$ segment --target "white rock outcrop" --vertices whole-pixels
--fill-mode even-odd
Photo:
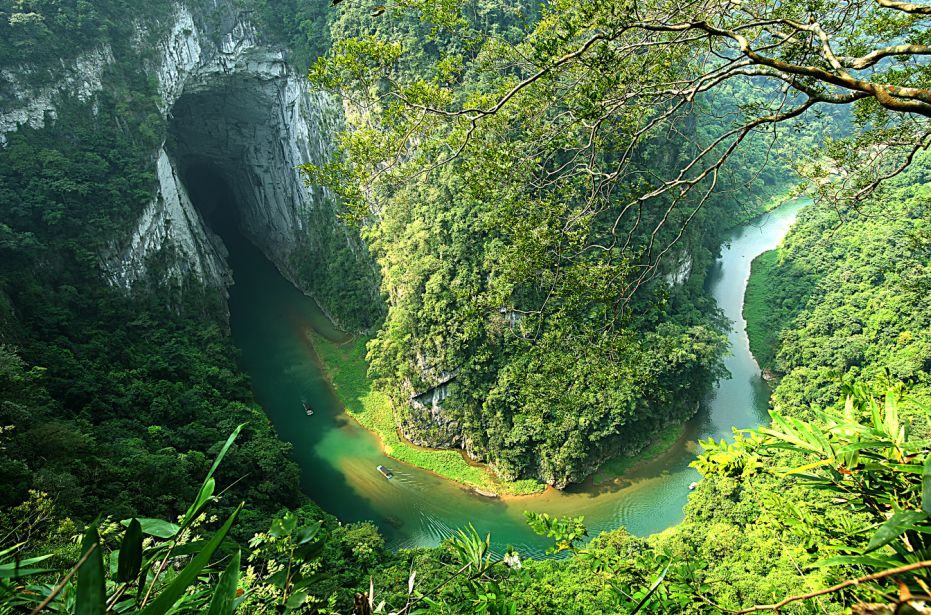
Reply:
[[[24,126],[38,129],[44,127],[47,118],[53,120],[56,116],[56,100],[62,96],[74,97],[84,102],[103,89],[103,70],[114,60],[112,51],[108,45],[79,56],[72,64],[62,67],[62,71],[54,85],[45,86],[36,91],[24,83],[22,77],[29,71],[23,70],[2,70],[2,79],[16,100],[9,110],[0,109],[0,148],[8,142],[7,135]]]
[[[221,239],[207,230],[199,213],[192,203],[174,165],[162,148],[158,154],[157,169],[159,188],[158,194],[141,215],[134,230],[123,251],[112,256],[108,263],[108,271],[112,283],[128,288],[146,276],[150,264],[145,261],[146,257],[153,258],[171,249],[179,258],[172,258],[170,267],[174,268],[176,273],[192,274],[203,280],[225,286],[232,282],[226,263],[226,251]]]

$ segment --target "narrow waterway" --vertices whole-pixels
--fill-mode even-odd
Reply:
[[[392,547],[433,546],[456,528],[472,524],[481,533],[490,532],[497,549],[511,544],[526,555],[540,556],[549,544],[529,531],[522,512],[530,510],[558,515],[583,515],[591,534],[623,526],[638,536],[657,532],[681,521],[690,483],[699,477],[688,465],[696,453],[698,439],[730,437],[732,426],[750,429],[766,421],[769,391],[749,350],[741,309],[752,258],[778,245],[787,232],[803,202],[793,202],[734,231],[709,279],[709,289],[734,326],[729,336],[733,354],[725,360],[732,377],[721,382],[703,412],[687,426],[685,436],[664,456],[644,463],[616,482],[520,498],[490,499],[471,494],[452,483],[384,456],[377,439],[347,416],[321,372],[319,362],[306,338],[311,329],[333,340],[341,336],[312,301],[293,288],[257,250],[239,236],[226,234],[235,281],[229,297],[233,338],[241,352],[241,367],[250,375],[255,394],[283,439],[294,445],[294,455],[302,470],[302,488],[315,501],[345,522],[372,520],[380,527]],[[389,482],[375,470],[380,463],[392,468],[396,477]],[[311,404],[316,414],[306,417],[301,401]]]

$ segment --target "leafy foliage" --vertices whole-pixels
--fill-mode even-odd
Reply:
[[[775,257],[764,299],[772,309],[754,325],[760,330],[773,332],[775,359],[765,363],[784,375],[774,393],[775,405],[787,407],[829,406],[841,399],[842,382],[876,381],[882,384],[900,380],[912,382],[915,396],[925,396],[931,360],[931,344],[928,339],[929,323],[925,300],[929,264],[927,198],[928,157],[921,157],[900,177],[889,181],[879,195],[859,206],[835,208],[807,207]],[[927,417],[912,416],[917,430],[927,433]]]
[[[447,104],[480,105],[515,82],[514,76],[496,69],[501,56],[519,66],[527,57],[554,58],[566,47],[547,33],[566,8],[555,8],[532,27],[523,8],[489,21],[484,3],[458,11],[457,6],[426,3],[375,21],[358,6],[341,7],[333,25],[334,47],[310,72],[315,83],[342,93],[352,110],[341,153],[329,164],[304,168],[313,182],[328,184],[345,199],[348,215],[365,220],[364,233],[379,263],[390,313],[368,352],[376,384],[392,398],[402,433],[418,444],[465,448],[507,480],[533,477],[561,487],[583,479],[609,457],[642,449],[665,427],[690,417],[720,371],[721,324],[703,289],[703,277],[725,229],[734,221],[731,191],[755,178],[769,151],[764,141],[752,141],[740,163],[720,177],[722,196],[686,197],[687,206],[642,207],[626,218],[624,200],[638,185],[619,187],[617,197],[592,206],[585,196],[590,185],[569,171],[584,154],[588,130],[568,117],[598,115],[589,108],[621,81],[636,79],[636,70],[605,80],[604,59],[565,78],[591,84],[575,93],[545,79],[522,93],[520,105],[506,105],[475,124],[447,122],[417,111]],[[626,148],[636,152],[629,163],[643,176],[673,169],[734,110],[728,98],[703,102],[694,117],[676,117],[676,130],[687,139],[655,138],[632,144],[625,140],[631,118],[613,118],[597,145],[598,163],[610,167]],[[757,211],[761,202],[781,185],[784,167],[772,166],[743,212]],[[449,395],[438,412],[409,401],[442,387]],[[753,94],[736,83],[735,96]]]

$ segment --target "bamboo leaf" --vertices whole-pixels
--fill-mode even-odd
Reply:
[[[298,545],[303,545],[312,541],[319,532],[322,526],[322,522],[320,522],[315,524],[299,527],[295,533],[294,542]]]
[[[15,544],[8,548],[4,550],[0,551],[0,557],[3,557],[15,551],[27,543],[23,542],[19,543]]]
[[[199,540],[179,545],[174,545],[174,543],[163,543],[153,548],[145,549],[144,554],[147,556],[156,556],[161,553],[170,549],[173,556],[191,555],[198,552],[207,544],[207,540]]]
[[[287,600],[285,605],[288,610],[296,609],[303,605],[309,595],[305,592],[301,591],[296,591]]]
[[[242,509],[242,503],[234,511],[224,524],[208,542],[204,549],[199,552],[167,587],[165,587],[155,600],[142,611],[142,615],[164,615],[182,596],[187,588],[196,580],[197,576],[209,562],[214,553],[225,538],[239,513]]]
[[[137,519],[132,519],[126,531],[120,548],[118,560],[118,569],[116,579],[118,583],[128,583],[137,577],[141,569],[143,542],[143,535],[141,523]]]
[[[39,574],[53,572],[53,569],[27,568],[20,567],[13,565],[0,566],[0,579],[17,578]]]
[[[663,581],[671,564],[670,561],[651,586],[647,593],[630,613],[630,615],[634,615],[640,611],[648,602]]]
[[[228,438],[218,454],[206,476],[195,500],[187,510],[181,522],[181,529],[185,528],[195,520],[212,497],[215,490],[215,481],[213,475],[236,439],[244,427],[245,423],[239,425]]]
[[[30,566],[34,564],[39,563],[53,557],[53,554],[48,554],[42,556],[24,559],[6,564],[0,565],[0,570],[13,569],[17,567]]]
[[[180,531],[180,527],[176,524],[161,519],[141,518],[137,520],[141,526],[142,533],[147,535],[154,536],[159,538],[168,539],[172,538]],[[129,526],[132,520],[125,520],[121,522],[124,526]]]
[[[931,453],[926,458],[923,468],[922,479],[922,491],[921,495],[922,499],[922,510],[927,513],[931,513]]]
[[[195,500],[186,512],[181,523],[181,527],[184,528],[191,524],[197,517],[212,497],[215,490],[215,481],[213,475],[236,439],[244,427],[245,423],[239,425],[228,438],[218,454],[206,476]]]
[[[782,474],[782,476],[787,476],[795,474],[807,472],[809,470],[819,467],[832,464],[835,461],[832,459],[827,459],[803,465],[792,469]]]
[[[925,519],[930,515],[922,511],[898,511],[890,518],[879,527],[877,531],[871,539],[864,553],[868,553],[877,549],[891,542],[896,538],[905,532],[911,529],[915,523]]]
[[[893,568],[901,563],[888,558],[873,556],[835,556],[830,558],[822,559],[810,565],[814,568],[820,568],[843,565],[857,565],[871,567],[880,569]]]
[[[215,490],[215,479],[209,476],[202,485],[194,501],[184,515],[181,525],[182,529],[188,526],[198,517],[200,513],[209,502],[212,497]]]
[[[102,551],[96,523],[90,526],[85,534],[81,548],[83,563],[79,569],[77,575],[76,606],[75,615],[105,615],[106,609],[106,602],[105,581]]]
[[[236,551],[231,561],[220,577],[212,600],[209,608],[208,615],[230,615],[233,610],[239,578],[241,555],[241,551]]]
[[[229,437],[215,460],[205,479],[205,483],[212,477],[219,465],[246,424],[244,423],[238,426]]]

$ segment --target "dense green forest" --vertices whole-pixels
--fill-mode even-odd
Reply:
[[[889,181],[876,197],[864,204],[835,209],[808,207],[780,250],[754,263],[754,277],[765,276],[765,288],[760,288],[767,310],[758,318],[748,319],[748,328],[766,332],[753,350],[763,364],[781,375],[772,400],[775,406],[803,407],[812,404],[823,407],[837,403],[843,382],[867,381],[908,382],[917,397],[927,397],[931,350],[927,304],[928,280],[928,198],[926,178],[931,162],[926,156],[918,158],[905,173]],[[927,429],[923,420],[918,429]]]
[[[380,265],[389,308],[386,322],[368,346],[372,373],[378,385],[392,398],[402,433],[418,444],[465,449],[470,457],[487,463],[504,479],[536,478],[561,487],[584,479],[609,457],[636,454],[663,429],[693,416],[720,372],[723,326],[704,290],[704,276],[727,229],[760,211],[767,199],[786,187],[788,171],[785,163],[764,164],[769,146],[765,138],[752,139],[720,179],[719,193],[685,200],[679,207],[651,207],[622,222],[630,254],[642,254],[640,263],[628,261],[615,246],[606,258],[590,244],[609,244],[618,231],[613,220],[619,209],[587,214],[585,202],[573,202],[574,180],[558,178],[550,188],[534,188],[542,172],[557,175],[583,134],[580,127],[568,126],[559,139],[544,133],[537,118],[514,109],[486,130],[477,130],[460,157],[406,184],[401,178],[366,198],[379,201],[378,223],[365,227],[365,236]],[[493,4],[479,3],[463,16],[466,32],[431,36],[428,27],[407,15],[378,23],[366,46],[404,42],[399,48],[378,48],[387,82],[417,81],[453,60],[465,64],[447,78],[456,82],[456,95],[466,99],[492,84],[485,63],[504,41],[518,40],[527,27],[526,12],[496,12]],[[696,151],[693,142],[720,128],[720,118],[736,111],[728,102],[708,100],[678,120],[679,135],[654,138],[637,147],[631,175],[673,170]],[[348,7],[333,26],[337,54],[316,64],[311,77],[329,88],[345,82],[347,65],[370,52],[349,37],[368,17],[365,7]],[[345,155],[376,157],[386,144],[360,139],[361,128],[346,135]],[[408,401],[448,382],[448,396],[437,409]],[[666,260],[650,263],[652,244],[676,246]],[[559,109],[583,114],[585,101],[567,99]],[[427,152],[413,164],[430,166],[447,154]],[[470,38],[480,34],[489,38],[486,48],[470,48]],[[628,144],[605,136],[603,148],[622,150]],[[364,100],[368,81],[363,79],[349,99]],[[327,179],[333,169],[310,168],[311,177]],[[362,115],[370,117],[380,106],[361,102]],[[569,235],[558,230],[575,217],[577,227]],[[388,119],[378,130],[407,130]],[[814,131],[807,128],[798,138],[816,142]],[[638,267],[650,270],[640,282],[633,273]],[[744,83],[735,94],[755,98]],[[670,283],[682,266],[688,270],[680,280]],[[498,147],[504,132],[509,146]]]
[[[780,376],[770,425],[723,442],[705,441],[694,465],[702,474],[680,525],[646,538],[619,529],[589,538],[583,518],[527,514],[529,526],[553,542],[554,559],[529,560],[509,548],[501,554],[473,527],[461,528],[436,548],[390,551],[372,523],[342,524],[300,492],[298,466],[256,402],[230,339],[223,296],[195,280],[162,275],[173,263],[168,252],[148,264],[149,279],[129,293],[108,284],[100,260],[131,228],[155,190],[152,156],[167,134],[135,35],[158,37],[177,7],[171,3],[0,0],[0,78],[5,85],[47,87],[78,54],[108,46],[113,56],[102,91],[85,102],[62,97],[42,128],[18,127],[0,150],[0,613],[580,613],[923,613],[930,593],[931,467],[928,379],[931,363],[928,157],[916,153],[927,144],[928,67],[911,56],[927,54],[926,6],[897,2],[776,6],[753,2],[677,7],[610,2],[533,4],[409,1],[375,9],[352,2],[236,2],[258,27],[260,39],[288,48],[294,66],[309,66],[313,84],[346,97],[347,129],[332,164],[306,167],[308,178],[342,197],[346,218],[358,223],[380,270],[387,317],[368,347],[371,379],[391,398],[400,433],[422,443],[464,449],[506,479],[537,478],[559,486],[582,480],[613,454],[638,452],[662,429],[691,417],[720,376],[726,326],[704,285],[726,231],[756,214],[787,187],[791,167],[810,175],[818,197],[780,248],[755,264],[749,327],[757,358]],[[436,407],[410,398],[446,383],[450,394]],[[813,114],[813,104],[851,105],[855,110]],[[187,2],[219,24],[230,16]],[[23,102],[5,86],[0,105]]]

